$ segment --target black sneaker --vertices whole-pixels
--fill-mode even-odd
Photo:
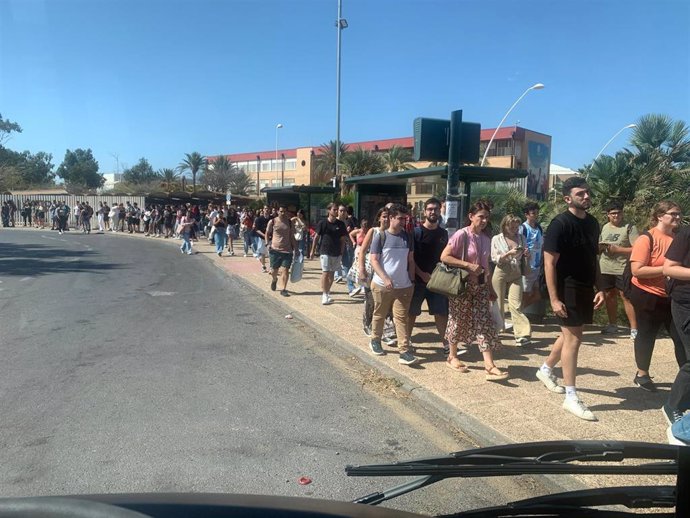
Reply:
[[[280,292],[281,296],[285,297],[289,297],[290,296],[287,290],[281,290]]]
[[[676,422],[680,421],[683,417],[683,413],[677,409],[672,409],[666,402],[662,407],[662,411],[666,420],[669,425],[673,425]]]
[[[653,378],[648,375],[644,375],[640,376],[636,374],[634,380],[634,384],[644,390],[651,392],[656,392],[657,388],[652,380]]]
[[[270,287],[272,291],[276,291],[277,283],[277,279],[273,279],[275,280],[272,280]]]
[[[374,355],[380,356],[386,354],[382,347],[381,342],[380,340],[373,338],[375,339],[371,339],[370,343],[370,347],[371,351]]]
[[[408,352],[403,352],[405,353],[400,354],[399,358],[398,363],[405,365],[411,365],[417,362],[418,360],[412,353]]]
[[[371,327],[369,326],[363,326],[363,331],[366,336],[370,337],[372,333]]]
[[[443,354],[447,357],[450,353],[450,349],[449,345],[446,340],[443,340],[442,344],[443,348]]]

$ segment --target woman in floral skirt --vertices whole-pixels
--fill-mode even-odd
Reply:
[[[456,355],[459,343],[468,345],[476,341],[483,356],[485,367],[485,380],[490,381],[501,381],[508,378],[508,373],[499,369],[494,363],[493,352],[500,344],[491,314],[490,307],[491,301],[496,300],[496,294],[492,286],[489,260],[491,249],[491,239],[485,232],[491,213],[491,205],[485,201],[478,201],[470,207],[469,216],[470,224],[456,232],[449,241],[441,256],[441,261],[450,266],[461,268],[469,273],[465,290],[458,296],[449,298],[449,314],[445,337],[449,345],[450,351],[447,360],[447,365],[454,370],[461,372],[468,372],[467,367],[457,359]]]

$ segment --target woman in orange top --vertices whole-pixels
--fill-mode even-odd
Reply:
[[[666,252],[673,241],[673,236],[680,224],[682,215],[679,206],[671,201],[661,201],[655,205],[651,213],[649,232],[641,235],[634,243],[630,259],[631,271],[633,276],[631,300],[633,304],[638,322],[638,334],[634,342],[635,358],[637,366],[637,373],[634,379],[634,384],[647,391],[656,392],[656,387],[649,375],[649,368],[657,334],[662,324],[670,334],[674,344],[676,359],[680,367],[687,361],[682,342],[672,321],[670,301],[665,289],[665,277],[662,272]]]

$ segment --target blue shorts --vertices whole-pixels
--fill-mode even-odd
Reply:
[[[421,314],[421,309],[423,301],[426,299],[430,315],[437,315],[448,316],[448,300],[445,296],[432,292],[427,289],[425,284],[419,282],[415,282],[414,291],[411,301],[409,312],[410,315],[417,316]]]

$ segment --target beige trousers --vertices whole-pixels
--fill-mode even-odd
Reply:
[[[492,285],[498,297],[497,301],[500,309],[501,315],[504,315],[504,301],[507,293],[508,305],[513,325],[513,330],[515,338],[526,337],[531,337],[531,324],[521,309],[523,292],[522,279],[520,272],[505,272],[496,266],[492,279]]]

